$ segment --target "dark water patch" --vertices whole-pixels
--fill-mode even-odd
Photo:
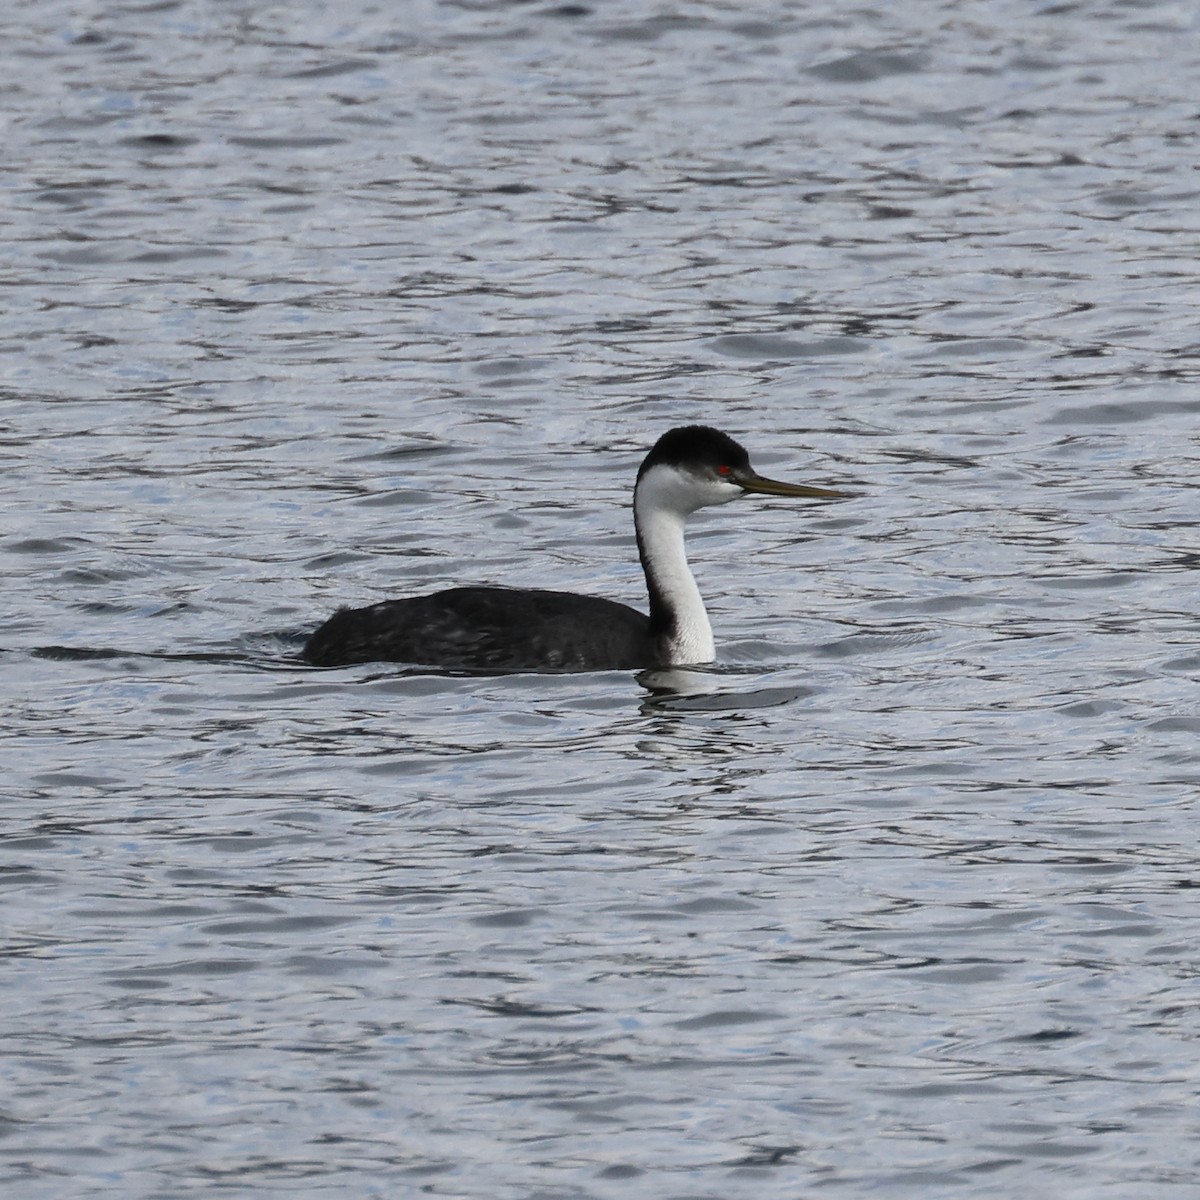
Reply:
[[[707,346],[720,354],[734,358],[768,361],[777,360],[800,360],[831,355],[856,354],[863,346],[861,339],[846,337],[834,337],[802,339],[780,334],[742,334],[738,335],[724,335],[710,340]]]
[[[371,561],[375,556],[362,552],[339,550],[318,555],[305,561],[304,566],[306,571],[315,574],[323,574],[337,568],[358,563]]]
[[[548,365],[545,360],[513,358],[502,360],[477,363],[474,368],[475,372],[484,377],[499,381],[512,377],[519,377],[523,379],[542,370]]]
[[[1067,716],[1088,718],[1105,716],[1112,712],[1121,710],[1124,706],[1118,700],[1086,700],[1068,703],[1058,707],[1057,711],[1063,715]]]
[[[1015,1042],[1020,1042],[1037,1045],[1043,1045],[1056,1043],[1083,1036],[1082,1030],[1059,1028],[1037,1030],[1036,1032],[1017,1035],[1007,1040]]]
[[[82,547],[88,545],[87,540],[80,538],[53,538],[33,537],[14,540],[6,540],[3,544],[3,549],[11,553],[35,555],[52,555],[77,552]]]
[[[108,790],[122,786],[122,781],[116,778],[99,774],[89,774],[77,772],[59,771],[41,773],[31,777],[36,785],[44,787],[59,787]]]
[[[538,915],[537,910],[510,910],[502,912],[487,914],[471,918],[471,923],[478,926],[488,928],[519,928],[530,924]]]
[[[507,182],[498,184],[490,189],[494,194],[505,195],[524,195],[534,193],[540,190],[536,185],[520,182]]]
[[[248,149],[287,150],[292,149],[308,150],[323,149],[341,145],[345,138],[320,135],[272,135],[268,136],[250,135],[230,135],[229,140],[232,144]]]
[[[1082,570],[1077,574],[1065,576],[1044,574],[1039,577],[1038,582],[1039,586],[1051,589],[1076,590],[1085,590],[1094,589],[1106,591],[1128,587],[1138,582],[1140,575],[1130,572],[1093,572]]]
[[[102,648],[62,646],[35,647],[30,653],[31,657],[47,659],[53,661],[74,661],[103,660],[136,656],[133,652]]]
[[[388,447],[359,457],[365,461],[402,461],[410,459],[418,459],[462,452],[462,448],[443,442],[431,440],[418,440],[405,444]]]
[[[782,1145],[778,1146],[758,1146],[744,1156],[725,1162],[724,1166],[735,1168],[750,1168],[773,1167],[789,1162],[802,1152],[803,1147],[796,1145]]]
[[[872,82],[891,77],[918,73],[924,70],[928,60],[925,55],[917,53],[898,53],[882,51],[861,51],[808,68],[807,73],[825,81],[836,83],[859,83]]]
[[[908,631],[899,630],[887,633],[869,632],[858,632],[833,641],[816,644],[809,649],[811,653],[820,657],[833,659],[872,658],[898,650],[906,650],[936,640],[936,634],[927,630],[916,628]],[[955,602],[957,598],[946,598],[944,603],[920,602],[915,607],[930,612],[954,612],[960,609],[975,607],[965,598],[962,604]],[[900,611],[909,612],[913,607],[912,601],[904,601],[899,607]]]
[[[223,297],[201,297],[192,302],[198,307],[210,307],[220,311],[235,314],[250,312],[259,307],[261,302]]]
[[[515,1018],[538,1019],[549,1019],[575,1016],[588,1010],[581,1008],[540,1004],[512,1000],[505,998],[488,999],[447,999],[442,1002],[448,1005],[463,1005],[480,1010],[492,1016]]]
[[[685,1019],[676,1023],[676,1027],[683,1030],[697,1030],[717,1028],[725,1029],[768,1021],[778,1018],[781,1014],[767,1010],[727,1009],[713,1011],[700,1016]]]
[[[133,667],[139,664],[166,663],[209,665],[230,665],[254,668],[283,667],[290,670],[303,665],[298,656],[299,649],[308,635],[302,631],[290,631],[283,634],[265,634],[247,635],[243,639],[246,649],[242,651],[164,651],[61,645],[34,647],[27,652],[30,658],[61,662],[75,662],[125,660]],[[101,606],[96,611],[102,613],[112,611],[122,615],[127,609]]]
[[[1131,424],[1183,415],[1192,415],[1200,412],[1200,399],[1187,398],[1173,401],[1155,401],[1139,398],[1122,402],[1114,401],[1104,401],[1082,406],[1058,407],[1043,422],[1048,425],[1066,425],[1088,428],[1099,426]]]
[[[652,43],[671,34],[701,31],[711,26],[704,16],[688,16],[681,14],[666,14],[629,22],[595,28],[596,35],[602,40]]]
[[[541,14],[545,16],[566,19],[581,19],[593,15],[594,10],[591,6],[575,3],[564,3],[551,6],[540,10]]]
[[[346,924],[348,919],[344,917],[309,914],[299,916],[279,915],[252,919],[248,918],[214,921],[201,926],[207,934],[222,936],[242,936],[250,934],[286,934],[304,932],[316,932]]]
[[[348,58],[288,73],[288,77],[299,79],[320,79],[372,70],[378,66],[378,60],[371,58]]]
[[[1181,732],[1195,734],[1200,733],[1200,717],[1182,716],[1157,719],[1149,723],[1147,727],[1152,730],[1163,732]]]
[[[375,492],[369,495],[355,498],[352,503],[367,508],[390,508],[423,507],[429,504],[431,497],[428,492],[409,489],[400,489],[386,492]]]
[[[222,247],[203,245],[193,245],[191,246],[174,246],[170,248],[158,248],[146,250],[130,255],[128,261],[136,263],[170,263],[181,262],[197,259],[225,258],[230,252]]]
[[[789,705],[816,695],[819,689],[794,686],[785,687],[769,686],[745,690],[702,692],[678,692],[669,687],[651,686],[652,699],[646,702],[652,707],[673,711],[736,712]]]
[[[1165,660],[1159,664],[1162,670],[1187,675],[1200,675],[1200,650],[1196,653],[1188,653]],[[1200,642],[1200,627],[1197,631],[1197,641]]]
[[[1030,348],[1029,344],[1019,339],[998,337],[986,338],[957,337],[940,339],[930,352],[941,357],[962,358],[977,357],[991,360],[1028,354]]]
[[[125,138],[121,140],[121,144],[137,149],[155,153],[175,152],[197,144],[199,139],[191,136],[165,133],[154,133]]]
[[[76,611],[97,616],[137,613],[142,612],[142,606],[135,603],[120,603],[108,601],[79,601],[71,603],[69,607]],[[46,658],[50,655],[41,655]]]

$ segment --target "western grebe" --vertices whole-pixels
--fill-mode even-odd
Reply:
[[[715,655],[711,625],[684,551],[685,518],[701,507],[726,503],[747,493],[822,499],[845,498],[842,491],[773,481],[755,473],[745,449],[726,434],[702,425],[673,428],[658,440],[639,467],[633,501],[636,538],[649,596],[649,617],[624,604],[597,597],[537,589],[516,589],[492,586],[455,588],[426,596],[386,601],[362,608],[340,610],[316,630],[303,648],[304,657],[317,667],[383,661],[454,669],[496,671],[546,670],[575,671],[661,667],[711,662]]]

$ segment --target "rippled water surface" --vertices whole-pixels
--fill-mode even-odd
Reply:
[[[1200,20],[1183,4],[805,3],[77,3],[13,0],[2,27],[4,287],[0,349],[3,989],[0,1035],[0,1185],[11,1198],[428,1195],[459,1198],[1194,1197],[1200,1188],[1200,810],[1200,338]],[[639,456],[665,427],[699,419],[729,430],[769,474],[857,490],[831,507],[753,499],[697,518],[690,547],[720,645],[716,668],[663,675],[444,677],[386,666],[313,671],[295,661],[298,639],[336,606],[471,581],[548,584],[642,602],[627,500]]]

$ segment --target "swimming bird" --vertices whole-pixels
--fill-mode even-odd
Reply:
[[[745,449],[728,435],[703,425],[673,428],[660,437],[639,467],[633,501],[636,540],[648,590],[649,614],[604,598],[548,590],[499,587],[459,587],[425,596],[384,601],[363,608],[339,610],[313,633],[302,650],[306,661],[321,667],[380,661],[474,671],[579,671],[660,667],[707,663],[716,657],[712,630],[703,601],[687,561],[684,540],[685,519],[700,507],[723,504],[746,494],[837,500],[847,492],[775,481],[756,474]]]

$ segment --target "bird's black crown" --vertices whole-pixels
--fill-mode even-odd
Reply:
[[[749,467],[749,454],[738,442],[720,431],[702,424],[672,428],[661,436],[644,459],[639,470],[639,478],[650,468],[657,465],[667,465],[685,469],[715,470],[722,466],[743,470]]]

